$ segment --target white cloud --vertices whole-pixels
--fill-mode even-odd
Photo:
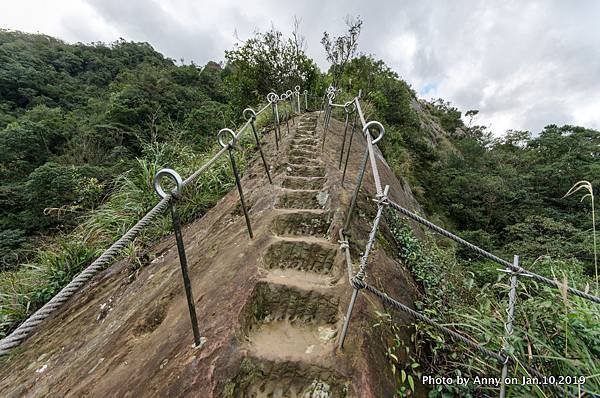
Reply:
[[[595,101],[591,102],[587,101],[577,102],[575,104],[575,109],[573,109],[572,114],[573,119],[578,121],[585,126],[600,126],[600,99],[596,99]]]
[[[414,67],[414,57],[417,51],[417,47],[418,45],[416,35],[412,32],[404,32],[389,39],[386,44],[386,53],[390,55],[390,59],[388,61],[400,66],[400,68],[407,71],[411,71]]]
[[[265,30],[272,24],[289,34],[294,14],[302,19],[302,29],[307,38],[308,52],[322,68],[326,67],[325,57],[319,41],[324,30],[337,34],[343,32],[345,15],[361,15],[364,21],[359,50],[383,59],[416,89],[428,98],[444,97],[462,110],[479,109],[478,122],[492,126],[498,133],[510,128],[538,132],[547,124],[578,124],[600,129],[600,34],[596,26],[600,15],[600,2],[581,0],[575,8],[570,2],[533,0],[527,1],[486,2],[473,0],[404,2],[393,0],[377,3],[354,0],[311,0],[288,2],[279,0],[215,1],[174,0],[167,2],[156,0],[31,0],[9,1],[0,1],[0,25],[7,28],[50,34],[71,42],[110,41],[123,37],[130,40],[146,41],[169,57],[204,64],[207,60],[223,60],[223,51],[230,48],[236,40],[235,31],[243,40],[255,30]]]
[[[69,42],[111,41],[119,38],[119,32],[115,30],[109,25],[105,23],[93,7],[80,0],[61,0],[49,1],[22,0],[18,1],[0,1],[0,25],[4,28],[19,30],[36,33],[37,32],[54,36]]]

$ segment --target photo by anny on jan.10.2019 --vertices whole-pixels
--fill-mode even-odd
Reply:
[[[376,2],[321,1],[89,0],[7,0],[0,3],[0,397],[390,398],[501,397],[600,397],[599,185],[600,181],[600,36],[597,29],[600,3],[587,0],[572,4],[555,0]]]

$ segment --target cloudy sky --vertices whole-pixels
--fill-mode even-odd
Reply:
[[[319,42],[324,30],[341,34],[346,14],[360,15],[364,21],[359,50],[382,59],[412,85],[422,98],[445,98],[462,110],[479,109],[478,123],[490,126],[497,134],[511,128],[538,132],[547,124],[577,124],[600,129],[600,1],[447,1],[420,1],[308,0],[288,2],[281,0],[195,0],[17,0],[1,0],[0,5],[0,27],[49,34],[69,42],[112,41],[122,37],[129,40],[147,41],[168,57],[202,64],[209,60],[223,60],[223,50],[230,49],[238,37],[244,40],[256,30],[266,30],[271,24],[285,32],[289,32],[295,15],[301,19],[301,29],[307,40],[307,52],[324,69],[327,65]]]

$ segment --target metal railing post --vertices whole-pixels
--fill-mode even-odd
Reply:
[[[295,91],[297,103],[297,113],[300,114],[302,113],[300,107],[300,86],[296,85],[298,86],[295,86]]]
[[[329,111],[329,105],[328,103],[325,107],[323,123],[323,129],[322,148],[321,148],[323,151],[325,142],[327,130],[327,123]]]
[[[281,141],[281,124],[279,111],[278,104],[279,99],[277,99],[274,104],[275,116],[276,116],[277,136],[277,145],[279,142],[280,139]]]
[[[325,110],[325,106],[327,105],[330,95],[330,94],[334,96],[335,96],[335,92],[334,94],[335,89],[330,85],[326,90],[326,91],[323,96],[320,108],[321,113],[322,112]],[[323,123],[325,123],[325,119],[326,111],[324,114],[324,118]],[[327,99],[327,103],[326,101]]]
[[[259,138],[257,133],[255,124],[256,116],[256,112],[251,108],[247,108],[243,111],[243,115],[250,123],[255,140],[257,148],[259,151],[268,179],[270,184],[273,184],[272,179],[270,174],[269,167],[266,161]]]
[[[272,92],[267,95],[267,99],[271,105],[273,115],[274,131],[275,140],[276,148],[277,152],[279,149],[279,120],[277,107],[277,103],[278,97],[276,93]]]
[[[331,117],[332,109],[332,100],[333,100],[335,96],[333,93],[329,93],[328,96],[328,101],[326,107],[324,122],[324,129],[322,143],[322,150],[324,149],[324,145],[326,140],[326,137],[328,130]]]
[[[378,121],[371,121],[364,126],[363,131],[367,139],[367,143],[363,159],[352,197],[350,206],[343,229],[347,232],[354,209],[356,205],[357,198],[362,182],[366,168],[366,165],[372,151],[372,146],[381,140],[385,132],[383,127]],[[374,125],[379,129],[379,135],[375,140],[371,140],[369,128]],[[376,187],[381,183],[376,180]],[[380,188],[377,191],[379,196],[381,193]],[[371,158],[371,162],[375,162],[375,158]],[[377,176],[374,174],[374,178],[380,178]]]
[[[183,181],[177,172],[171,169],[161,169],[155,176],[153,182],[154,188],[158,196],[163,199],[168,195],[162,188],[160,184],[163,177],[167,176],[174,180],[176,184],[176,188],[171,193],[172,196],[169,204],[172,221],[178,252],[188,306],[193,334],[195,347],[200,347],[202,343],[202,338],[199,331],[198,323],[192,289],[188,271],[187,259],[181,231],[181,225],[174,201],[181,193]]]
[[[247,227],[248,233],[251,239],[253,239],[253,233],[250,220],[247,209],[245,201],[242,187],[241,182],[237,168],[233,151],[237,138],[235,134],[232,130],[226,128],[219,131],[218,136],[218,141],[221,146],[228,149],[231,167],[234,175],[240,199],[241,205],[244,215]],[[226,133],[231,135],[231,140],[227,144],[223,140],[223,135]]]
[[[377,197],[378,205],[377,213],[373,221],[372,227],[366,247],[360,262],[360,268],[357,274],[352,277],[363,282],[366,276],[366,268],[368,264],[368,259],[374,244],[378,228],[385,204],[387,206],[387,196],[389,192],[389,185],[386,185],[381,195]],[[353,310],[354,305],[358,294],[358,289],[355,287],[347,310],[346,315],[338,343],[338,347],[341,351],[343,347]]]
[[[287,105],[287,101],[286,101],[288,98],[286,93],[282,93],[284,94],[281,94],[280,98],[283,102],[284,106],[284,118],[286,123],[286,127],[287,135],[289,135],[289,119]]]
[[[296,124],[295,123],[293,116],[294,111],[293,106],[293,93],[291,90],[287,90],[286,93],[287,98],[290,106],[289,108],[288,115],[288,120],[290,119],[290,115],[291,115],[292,121],[292,125]],[[289,133],[289,126],[288,128],[288,135]]]
[[[348,105],[353,104],[353,100],[352,102],[348,102],[344,104],[345,118],[345,123],[344,132],[341,151],[340,152],[340,157],[339,162],[338,169],[341,168],[345,146],[346,141],[347,131],[349,123],[349,115],[350,111],[348,109]]]
[[[308,90],[305,89],[304,91],[305,107],[305,112],[309,111],[308,110]]]
[[[350,154],[352,144],[355,131],[356,121],[357,121],[358,113],[356,109],[356,104],[355,106],[354,117],[352,126],[352,130],[349,141],[346,158],[344,164],[343,173],[342,175],[341,186],[344,187],[344,184],[346,172]]]
[[[506,387],[505,380],[508,374],[508,356],[507,352],[510,348],[510,344],[509,340],[513,333],[513,329],[514,313],[516,302],[517,273],[509,269],[503,271],[510,273],[510,284],[509,299],[507,311],[507,320],[505,326],[505,332],[504,343],[502,347],[502,351],[506,356],[506,360],[503,365],[501,375],[500,398],[504,398],[506,393]],[[513,261],[514,266],[519,266],[519,256],[515,255]]]
[[[355,304],[358,293],[358,289],[354,288],[352,294],[351,298],[345,317],[344,322],[338,343],[338,349],[342,351],[345,340],[349,326],[351,315],[352,317],[353,308]]]

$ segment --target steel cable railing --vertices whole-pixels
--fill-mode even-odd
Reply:
[[[569,293],[596,303],[600,303],[600,298],[572,287],[566,287],[555,281],[527,270],[519,266],[517,255],[514,264],[502,259],[474,245],[404,208],[388,198],[389,185],[382,188],[374,146],[384,136],[384,127],[379,123],[374,121],[366,122],[360,103],[360,95],[343,105],[333,103],[336,91],[330,87],[324,95],[322,109],[324,113],[323,122],[324,136],[328,129],[333,109],[337,107],[344,108],[346,117],[340,159],[343,158],[347,131],[351,113],[360,120],[366,143],[363,159],[358,174],[345,222],[339,232],[340,248],[344,254],[349,281],[353,291],[339,337],[338,346],[342,349],[359,290],[364,290],[374,295],[383,302],[409,314],[483,354],[499,361],[503,365],[502,376],[506,376],[508,364],[518,364],[535,377],[544,377],[537,370],[518,362],[515,358],[505,354],[508,350],[508,339],[505,339],[500,353],[493,352],[473,340],[434,321],[388,296],[366,282],[369,255],[373,247],[383,210],[387,206],[434,231],[456,242],[505,267],[511,274],[511,287],[507,321],[505,327],[507,334],[511,335],[515,301],[516,279],[517,275],[525,275],[537,281],[559,290],[566,289]],[[346,236],[356,205],[357,198],[366,170],[367,161],[371,162],[371,169],[376,191],[377,211],[360,262],[358,272],[354,273],[348,240]],[[548,384],[549,387],[562,394],[575,395],[556,384]],[[377,127],[380,135],[374,140],[369,131],[370,127]],[[505,392],[505,381],[503,377],[500,396],[503,397]],[[350,145],[348,145],[344,177],[348,158],[350,154]],[[355,126],[353,122],[350,143],[351,144]],[[354,109],[348,109],[353,102]]]
[[[546,277],[539,275],[498,257],[487,251],[471,243],[432,223],[392,201],[389,201],[389,205],[398,212],[419,223],[436,232],[441,235],[446,237],[474,251],[484,257],[504,266],[514,272],[521,274],[525,274],[535,280],[554,288],[560,290],[564,289],[563,285]],[[570,293],[596,303],[600,303],[600,297],[595,296],[580,290],[570,287],[565,288]]]
[[[23,322],[7,336],[0,340],[0,356],[8,354],[14,348],[20,345],[39,325],[78,292],[81,288],[115,259],[123,248],[129,245],[145,227],[171,206],[172,202],[181,194],[184,189],[217,162],[217,160],[227,152],[231,153],[232,148],[241,136],[251,128],[257,141],[257,147],[260,151],[262,159],[268,174],[268,169],[256,132],[254,121],[270,107],[274,108],[274,122],[277,131],[280,123],[279,113],[277,109],[277,102],[280,98],[274,93],[270,93],[267,97],[267,104],[257,112],[248,107],[244,112],[244,116],[248,119],[236,133],[230,130],[232,134],[232,140],[221,148],[213,157],[187,178],[178,184],[179,191],[162,195],[160,201],[150,210],[133,226],[88,266],[64,287],[51,299]],[[295,96],[300,97],[298,85],[294,91],[288,90],[285,98]],[[248,227],[250,232],[249,220],[247,217]],[[276,134],[276,144],[278,138]],[[249,113],[253,114],[247,117]]]

